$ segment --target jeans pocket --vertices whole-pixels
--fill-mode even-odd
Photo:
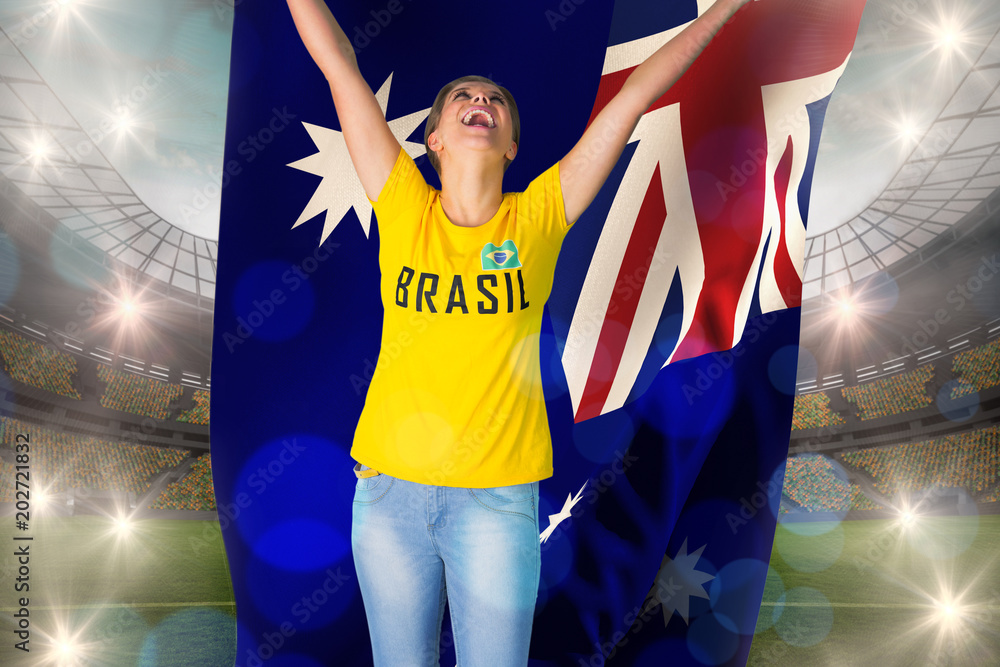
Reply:
[[[470,495],[482,506],[495,512],[521,515],[534,522],[538,482],[483,488],[468,488]]]
[[[358,478],[356,485],[354,497],[354,502],[362,504],[372,504],[382,499],[388,492],[391,488],[395,479],[381,472],[380,474],[369,477]],[[365,470],[369,469],[366,465],[360,464],[360,470]]]

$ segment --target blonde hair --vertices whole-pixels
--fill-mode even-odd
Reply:
[[[445,104],[450,93],[461,84],[471,82],[485,83],[496,87],[504,97],[507,103],[512,122],[512,141],[519,144],[520,128],[519,114],[516,103],[511,93],[504,87],[485,77],[474,75],[469,75],[454,80],[442,87],[438,93],[427,119],[424,135],[425,149],[432,166],[440,177],[441,167],[437,154],[430,150],[428,143],[428,139],[431,133],[436,130]],[[512,160],[505,158],[504,170],[506,170]]]

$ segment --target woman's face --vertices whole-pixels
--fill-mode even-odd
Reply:
[[[465,150],[493,152],[503,162],[503,157],[513,160],[517,148],[512,139],[512,122],[506,99],[499,89],[487,83],[475,82],[466,82],[457,85],[448,95],[437,127],[429,138],[429,147],[436,151],[448,151],[449,158]],[[438,152],[439,160],[443,153]]]

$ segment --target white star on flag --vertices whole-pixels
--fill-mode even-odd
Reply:
[[[568,494],[567,498],[561,510],[556,514],[549,515],[550,524],[540,535],[540,542],[545,543],[557,526],[565,519],[570,518],[572,508],[580,499],[587,482],[585,481],[579,492],[575,496]]]
[[[703,584],[715,578],[715,576],[694,568],[707,545],[704,545],[691,554],[687,554],[687,540],[686,538],[673,559],[665,554],[646,605],[647,610],[657,604],[662,604],[665,627],[674,612],[681,616],[687,625],[689,621],[689,601],[692,596],[709,600],[709,594],[704,590]]]
[[[326,210],[326,215],[320,245],[329,235],[353,206],[367,238],[370,231],[372,209],[351,161],[342,132],[303,122],[304,127],[320,152],[286,165],[322,177],[322,181],[292,228],[296,227]],[[429,114],[430,107],[387,122],[391,131],[410,157],[416,158],[425,153],[424,144],[406,140],[414,130]],[[391,73],[375,95],[381,111],[386,114],[387,105],[392,78]]]

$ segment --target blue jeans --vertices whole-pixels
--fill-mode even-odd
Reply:
[[[376,667],[438,666],[441,629],[446,599],[449,605],[458,667],[524,667],[528,662],[529,641],[540,576],[540,556],[538,508],[538,482],[481,489],[424,485],[382,474],[357,480],[352,517],[352,543],[353,555],[368,622]]]

